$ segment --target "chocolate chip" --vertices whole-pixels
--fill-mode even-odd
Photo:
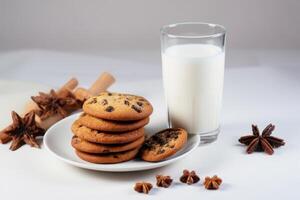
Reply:
[[[172,145],[168,147],[173,148],[176,147],[174,146],[176,145]]]
[[[114,158],[120,158],[116,155],[113,155]]]
[[[92,98],[88,103],[88,104],[92,104],[97,103],[97,99],[96,98]]]
[[[165,150],[164,149],[160,149],[158,152],[158,154],[161,154],[165,152]]]
[[[124,104],[128,106],[130,105],[130,102],[126,100],[124,100]]]
[[[101,102],[101,105],[107,105],[108,103],[109,102],[105,99],[104,98]]]
[[[141,113],[142,111],[140,107],[136,105],[132,105],[131,108],[136,111],[136,112]]]
[[[165,145],[168,141],[167,139],[163,137],[159,137],[157,140],[157,141],[161,146]]]
[[[145,99],[141,98],[137,100],[142,101],[143,101],[144,103]]]
[[[133,100],[133,97],[128,96],[127,95],[126,100],[131,101]]]
[[[137,106],[138,105],[142,107],[143,105],[143,103],[141,102],[137,102]]]
[[[112,93],[108,93],[108,96],[112,96]]]
[[[114,111],[114,107],[110,106],[106,107],[105,111],[107,112],[111,112]]]

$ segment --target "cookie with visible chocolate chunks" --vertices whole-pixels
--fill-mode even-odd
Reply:
[[[127,161],[134,159],[138,152],[140,147],[133,149],[128,151],[116,153],[102,154],[95,154],[87,153],[76,150],[75,151],[75,152],[79,158],[88,162],[99,164],[110,164],[119,163]]]
[[[83,125],[89,128],[102,131],[111,132],[122,132],[134,130],[143,127],[149,123],[149,117],[140,120],[134,121],[116,121],[106,120],[94,117],[85,113],[84,113],[79,117],[78,121]]]
[[[140,120],[148,117],[153,112],[153,108],[149,101],[142,97],[128,94],[114,93],[104,92],[98,95],[87,100],[85,102],[83,105],[83,111],[88,114],[95,117],[108,120],[123,121],[129,121]]]
[[[141,158],[146,161],[155,162],[163,160],[173,155],[177,152],[184,147],[187,141],[188,134],[187,133],[184,129],[178,128],[170,128],[161,131],[155,134],[146,140],[140,152]]]
[[[77,120],[72,124],[71,129],[74,134],[75,135],[80,138],[86,140],[90,142],[105,144],[121,144],[128,143],[134,141],[143,136],[144,136],[144,128],[137,129],[132,131],[116,133],[114,133],[99,131],[91,129],[83,125]]]
[[[132,142],[123,144],[105,144],[93,143],[82,139],[74,135],[71,141],[71,145],[77,150],[88,153],[100,153],[105,154],[109,153],[122,152],[130,150],[138,147],[142,145],[144,141],[145,137],[143,136]]]

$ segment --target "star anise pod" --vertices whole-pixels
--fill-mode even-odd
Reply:
[[[173,178],[172,180],[170,176],[157,175],[156,177],[157,183],[155,184],[159,187],[162,187],[167,188],[172,184]]]
[[[1,144],[5,144],[11,141],[12,139],[10,136],[3,132],[0,132],[0,142]]]
[[[71,92],[64,93],[64,95],[61,95],[57,93],[52,89],[49,94],[44,93],[40,91],[38,96],[32,96],[31,98],[38,106],[40,110],[36,111],[36,114],[43,120],[48,118],[53,115],[58,114],[63,117],[64,117],[68,116],[69,112],[77,109],[80,108],[80,104],[75,97]]]
[[[248,146],[246,150],[248,154],[252,153],[255,151],[263,151],[271,156],[274,152],[273,148],[279,147],[285,144],[284,140],[276,137],[272,136],[271,135],[275,128],[275,126],[271,124],[269,124],[263,131],[261,135],[260,134],[258,127],[256,125],[252,125],[252,130],[253,134],[251,135],[244,136],[239,139],[239,142]]]
[[[216,175],[215,174],[212,178],[208,177],[206,177],[204,183],[203,183],[206,189],[213,190],[214,190],[218,189],[222,182],[222,179],[220,178]]]
[[[12,142],[10,148],[12,151],[16,150],[24,144],[27,144],[33,147],[39,148],[40,147],[36,139],[37,136],[43,136],[45,132],[45,130],[41,128],[36,124],[34,111],[32,111],[28,113],[23,117],[25,118],[21,118],[16,112],[12,111],[12,117],[13,123],[5,129],[0,132],[3,134],[5,134],[12,138]]]
[[[189,185],[197,183],[200,179],[195,172],[196,171],[191,171],[191,172],[187,170],[183,170],[183,174],[180,178],[180,181],[184,183],[187,183]]]
[[[153,187],[151,183],[143,182],[138,182],[140,183],[136,183],[134,187],[134,190],[140,193],[143,193],[148,194],[149,192],[152,188]]]

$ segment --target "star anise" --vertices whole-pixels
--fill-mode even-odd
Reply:
[[[272,136],[271,135],[275,128],[275,126],[271,124],[269,124],[263,131],[261,135],[260,134],[258,127],[256,125],[252,125],[252,129],[253,135],[249,135],[241,137],[239,140],[239,142],[248,146],[246,150],[247,153],[249,154],[255,151],[263,151],[271,156],[274,152],[273,148],[279,147],[285,144],[284,140],[276,137]]]
[[[43,136],[45,132],[45,130],[41,128],[36,124],[34,111],[32,111],[28,113],[23,117],[25,118],[21,118],[16,112],[12,111],[12,117],[13,123],[5,129],[1,131],[1,134],[5,134],[9,136],[12,140],[12,142],[10,148],[12,151],[16,150],[20,147],[25,143],[33,147],[39,148],[40,147],[36,139],[37,136]]]
[[[180,177],[180,181],[184,183],[187,183],[189,185],[196,183],[201,179],[197,176],[197,175],[195,171],[191,171],[191,172],[187,170],[183,170],[183,175]]]
[[[0,142],[1,144],[5,144],[11,141],[12,139],[10,136],[3,132],[0,132]]]
[[[38,96],[32,96],[31,98],[38,106],[40,110],[36,111],[36,114],[43,120],[48,118],[53,115],[58,114],[63,117],[67,117],[70,112],[80,108],[80,104],[75,97],[71,92],[67,92],[62,95],[61,95],[57,93],[52,89],[49,94],[44,93],[40,91]]]
[[[157,183],[155,184],[159,187],[162,187],[167,188],[172,184],[173,178],[172,180],[170,176],[157,175],[156,177]]]
[[[134,187],[134,190],[140,193],[143,193],[148,194],[149,192],[152,188],[153,187],[151,183],[143,182],[138,182],[140,183],[136,183]]]
[[[204,183],[203,183],[206,189],[213,190],[214,190],[218,189],[222,182],[222,179],[220,178],[216,175],[215,174],[212,178],[208,177],[206,177]]]

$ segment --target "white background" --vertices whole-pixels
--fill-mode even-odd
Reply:
[[[148,197],[152,199],[200,199],[268,199],[299,199],[300,171],[300,142],[299,113],[300,88],[299,51],[278,51],[274,52],[266,51],[241,51],[234,53],[236,66],[227,68],[225,74],[224,101],[222,115],[222,130],[217,142],[205,146],[201,146],[188,157],[169,166],[154,170],[132,173],[107,173],[82,170],[63,163],[55,158],[43,148],[39,150],[25,146],[15,152],[8,150],[9,145],[0,145],[1,162],[0,169],[0,190],[3,199],[18,199],[30,196],[31,199],[84,199],[145,199],[145,195],[136,193],[133,189],[134,183],[138,181],[148,181],[155,184],[155,175],[160,174],[171,175],[174,179],[174,185],[168,189],[153,189]],[[22,80],[46,84],[52,87],[59,86],[72,75],[77,76],[83,86],[88,86],[102,70],[108,69],[116,76],[117,82],[110,90],[117,91],[135,93],[146,97],[152,102],[155,109],[151,119],[152,126],[159,130],[166,127],[166,111],[164,103],[160,70],[160,65],[155,52],[147,51],[138,52],[132,51],[112,52],[95,56],[39,51],[24,51],[4,54],[0,55],[1,79]],[[245,147],[238,144],[238,138],[250,132],[251,123],[256,123],[261,128],[271,122],[276,125],[274,135],[285,139],[286,145],[275,150],[274,156],[270,156],[263,153],[245,154]],[[203,180],[205,176],[219,175],[224,181],[219,191],[206,191],[201,182],[192,186],[181,185],[178,180],[183,169],[195,169]],[[0,100],[5,101],[7,90],[1,86]],[[0,122],[9,120],[9,113],[2,113]],[[255,60],[254,64],[250,65],[246,60]],[[6,107],[18,99],[14,99],[11,103],[0,105]],[[165,120],[157,121],[158,117],[164,116]],[[148,59],[135,59],[138,54],[140,58]]]
[[[47,153],[44,148],[40,150],[23,147],[16,152],[10,152],[7,145],[0,145],[0,192],[3,199],[103,199],[145,199],[145,195],[135,193],[132,188],[136,181],[144,180],[155,183],[154,175],[161,174],[171,175],[176,183],[169,189],[154,189],[148,197],[150,199],[266,199],[299,199],[300,171],[299,121],[300,105],[300,46],[299,1],[261,0],[246,1],[242,0],[180,1],[162,1],[70,0],[32,1],[0,0],[0,79],[18,80],[34,82],[56,87],[63,83],[72,76],[79,78],[82,86],[87,86],[104,70],[111,72],[116,76],[117,81],[112,90],[121,92],[128,91],[142,95],[150,99],[156,109],[153,115],[165,115],[161,80],[159,36],[159,28],[164,24],[189,20],[219,23],[227,27],[228,33],[224,96],[224,104],[222,114],[222,131],[217,142],[210,145],[202,146],[185,159],[169,166],[155,170],[135,173],[110,173],[94,172],[75,168],[60,162]],[[243,146],[239,145],[237,141],[240,136],[249,132],[251,123],[257,123],[261,128],[271,122],[277,126],[274,135],[285,139],[287,144],[276,150],[273,156],[260,153],[247,155]],[[225,182],[218,191],[206,191],[200,183],[193,186],[187,186],[177,183],[183,168],[196,169],[203,181],[204,176],[218,174]],[[1,120],[8,120],[8,114],[1,113]],[[2,87],[0,97],[4,99],[6,89]],[[165,126],[163,122],[158,122],[157,130]]]
[[[148,48],[159,49],[159,30],[162,25],[178,22],[189,21],[200,21],[223,24],[228,30],[228,48],[300,48],[300,31],[299,16],[300,4],[299,0],[180,0],[55,0],[0,0],[0,50],[4,51],[9,49],[28,48],[44,48],[60,50],[88,51],[111,48]]]

